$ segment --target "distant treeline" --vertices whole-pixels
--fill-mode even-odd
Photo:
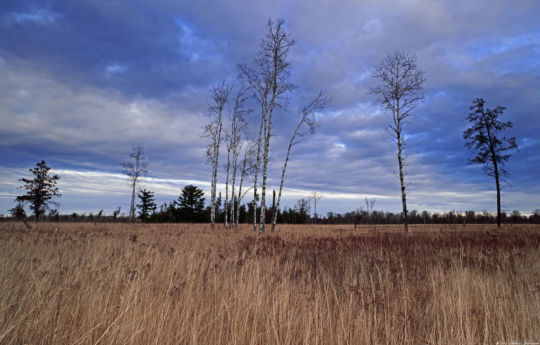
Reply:
[[[364,210],[342,213],[329,212],[325,217],[315,217],[302,210],[295,208],[288,208],[277,212],[277,222],[281,224],[349,224],[367,225],[372,224],[401,224],[401,214],[374,210],[370,213]],[[412,210],[409,215],[410,224],[493,224],[496,220],[496,215],[485,212],[468,211],[464,212],[451,211],[442,213]],[[178,206],[172,202],[164,204],[147,218],[142,220],[139,213],[138,222],[163,223],[210,223],[210,207],[206,207],[202,212],[191,212]],[[58,222],[129,222],[129,216],[116,214],[112,215],[105,215],[97,213],[83,213],[61,214],[51,211],[48,215],[43,216],[42,220]],[[540,224],[540,208],[528,216],[516,211],[501,214],[503,223],[520,224]],[[251,203],[239,206],[240,212],[239,223],[245,224],[252,222],[253,214]],[[216,215],[216,222],[223,223],[225,216],[224,208],[221,204]],[[272,209],[265,211],[267,220],[271,219]],[[16,217],[4,217],[3,220],[12,220]],[[29,216],[27,220],[33,220],[33,216]],[[260,207],[256,213],[260,216]]]
[[[163,203],[159,208],[155,201],[154,193],[145,189],[139,190],[137,196],[139,203],[133,206],[137,211],[137,220],[141,222],[166,223],[211,223],[211,205],[206,206],[203,190],[194,185],[187,185],[182,189],[178,198],[168,203]],[[311,215],[311,202],[317,200],[312,197],[298,199],[295,206],[276,210],[276,222],[282,224],[403,224],[403,218],[401,213],[396,213],[373,210],[374,199],[370,200],[366,199],[366,209],[360,209],[342,214],[330,212],[325,216]],[[485,211],[480,213],[473,211],[451,211],[444,213],[433,213],[413,210],[408,213],[409,224],[465,224],[469,223],[486,224],[495,222],[496,216]],[[215,201],[215,222],[226,224],[225,219],[229,219],[228,225],[252,223],[254,219],[260,219],[261,206],[253,207],[253,201],[237,206],[235,198],[225,205],[220,194]],[[126,216],[119,207],[107,216],[102,209],[96,213],[84,213],[60,214],[58,210],[50,208],[47,215],[42,209],[39,220],[59,222],[125,222],[134,221],[135,212],[130,206],[130,214]],[[502,222],[515,224],[540,223],[540,209],[536,209],[529,215],[523,215],[517,210],[510,213],[502,212]],[[28,216],[20,202],[10,211],[11,217],[0,218],[5,220],[22,219],[35,220],[36,214]],[[276,206],[274,197],[271,207],[265,208],[265,218],[268,223],[272,220]],[[238,209],[237,218],[233,210]],[[257,216],[253,216],[256,208]]]

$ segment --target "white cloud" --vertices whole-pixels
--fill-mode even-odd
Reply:
[[[28,12],[12,12],[8,15],[14,23],[24,23],[28,22],[43,25],[47,25],[52,24],[62,17],[62,15],[53,11],[48,8],[43,8]]]
[[[67,84],[45,73],[19,68],[5,64],[0,66],[0,71],[3,75],[3,79],[0,83],[0,104],[2,108],[1,120],[10,126],[0,129],[5,138],[0,146],[13,146],[30,143],[44,145],[53,144],[89,152],[95,152],[103,154],[124,151],[133,144],[141,142],[148,145],[179,146],[188,147],[203,145],[199,132],[205,120],[200,114],[186,112],[158,100],[139,98],[126,98],[106,90],[85,86]]]
[[[119,64],[111,64],[106,66],[105,67],[105,71],[107,75],[112,75],[125,72],[127,69],[127,67]]]

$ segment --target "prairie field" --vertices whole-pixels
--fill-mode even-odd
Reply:
[[[248,224],[235,231],[218,226],[212,231],[208,225],[174,224],[41,223],[27,230],[22,223],[0,223],[0,344],[321,344],[483,344],[540,342],[540,225],[507,225],[499,230],[490,225],[450,225],[412,226],[408,237],[402,234],[400,226],[362,226],[355,230],[351,226],[279,225],[276,233],[257,236]]]

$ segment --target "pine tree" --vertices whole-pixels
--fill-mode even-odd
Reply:
[[[19,203],[26,203],[30,204],[30,208],[34,214],[37,223],[39,219],[45,212],[51,199],[56,196],[61,196],[58,187],[55,186],[60,178],[58,175],[49,176],[49,171],[52,169],[47,166],[45,161],[42,160],[39,164],[38,162],[35,167],[28,170],[34,175],[33,179],[22,178],[18,180],[25,184],[20,189],[25,189],[28,193],[16,197],[15,201]]]
[[[182,220],[189,222],[204,222],[205,220],[204,204],[205,198],[203,198],[204,192],[196,186],[192,185],[186,185],[182,190],[181,194],[176,202],[177,206],[178,205]]]
[[[512,156],[507,152],[518,147],[515,137],[507,138],[505,137],[499,138],[498,133],[513,126],[512,122],[500,122],[498,119],[503,113],[506,108],[502,106],[498,106],[494,109],[484,108],[485,102],[483,98],[478,98],[473,101],[473,106],[470,107],[471,112],[467,117],[472,126],[464,131],[463,136],[467,141],[464,146],[476,153],[475,157],[469,160],[470,163],[483,165],[484,173],[495,178],[497,197],[497,226],[501,227],[501,205],[500,180],[508,176],[508,172],[505,168],[505,162]]]
[[[15,207],[10,210],[10,214],[15,218],[18,220],[22,220],[26,218],[26,213],[23,206],[22,202],[18,202]]]
[[[138,195],[137,195],[141,202],[141,203],[136,205],[139,210],[139,218],[144,222],[149,221],[154,214],[157,208],[154,198],[154,193],[145,189],[139,191]]]

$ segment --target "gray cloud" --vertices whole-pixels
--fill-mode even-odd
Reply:
[[[539,125],[540,93],[540,31],[538,2],[439,1],[337,2],[316,1],[295,3],[286,2],[202,1],[192,2],[164,1],[154,4],[137,4],[127,1],[112,2],[98,0],[85,2],[53,1],[47,8],[30,1],[6,1],[0,8],[0,73],[0,118],[2,122],[0,151],[5,166],[20,168],[46,155],[61,168],[117,172],[132,144],[144,144],[151,162],[151,175],[156,178],[204,181],[209,169],[204,160],[205,144],[200,128],[206,119],[209,86],[223,79],[234,80],[237,63],[249,63],[255,55],[267,18],[285,16],[289,31],[297,42],[292,52],[293,70],[292,80],[298,87],[285,111],[277,113],[272,148],[270,182],[276,186],[289,137],[297,118],[295,112],[322,88],[333,99],[332,106],[320,114],[321,128],[316,135],[306,137],[293,151],[287,176],[285,205],[293,205],[295,197],[316,189],[327,195],[321,203],[322,211],[355,209],[366,195],[377,197],[379,208],[400,209],[394,145],[385,130],[390,117],[378,107],[368,89],[375,84],[370,72],[382,57],[397,48],[417,55],[419,67],[426,72],[425,99],[406,126],[411,208],[493,210],[492,181],[477,167],[469,166],[461,134],[466,126],[465,116],[474,97],[485,97],[489,107],[508,106],[503,118],[513,121],[515,126],[507,135],[517,136],[520,147],[509,163],[513,188],[506,189],[503,202],[509,209],[518,208],[528,211],[538,207],[540,159]],[[254,132],[257,120],[255,114],[249,118]],[[1,187],[7,193],[13,185]]]

